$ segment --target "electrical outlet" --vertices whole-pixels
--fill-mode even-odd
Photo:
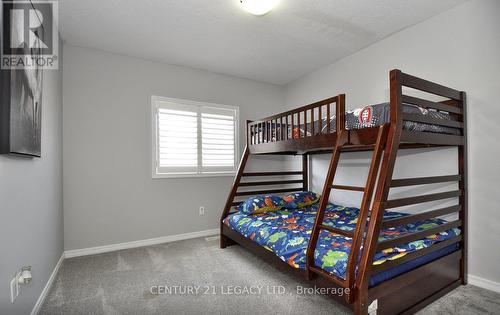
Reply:
[[[201,206],[200,205],[199,211],[199,215],[204,215],[205,213],[205,207]]]

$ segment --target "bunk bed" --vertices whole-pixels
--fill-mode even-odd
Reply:
[[[247,143],[231,190],[221,216],[221,248],[235,244],[240,244],[277,267],[297,275],[312,284],[324,287],[342,289],[345,294],[331,294],[334,298],[352,309],[355,314],[394,314],[415,312],[467,281],[467,204],[466,93],[404,73],[393,69],[390,73],[390,102],[349,112],[345,112],[345,95],[340,95],[256,121],[247,122]],[[280,194],[309,190],[309,155],[330,153],[331,157],[322,193],[318,203],[299,209],[263,213],[256,215],[244,215],[237,210],[242,198],[266,194]],[[392,178],[398,151],[410,148],[424,148],[453,146],[458,148],[458,174],[410,178]],[[366,182],[364,187],[333,184],[341,153],[353,151],[373,151]],[[262,154],[302,155],[302,169],[295,171],[261,172],[244,172],[249,156]],[[389,200],[389,189],[449,182],[455,182],[458,189],[449,191]],[[360,208],[343,207],[329,202],[332,189],[362,192]],[[425,202],[456,200],[456,205],[431,210],[425,209]],[[281,247],[274,244],[277,238],[258,231],[262,226],[281,231]],[[410,214],[392,211],[396,208],[421,204],[424,211]],[[328,259],[343,263],[324,264],[326,254],[335,256]],[[405,94],[408,89],[420,91],[418,97]],[[456,219],[446,221],[439,218],[446,215],[456,215]],[[247,180],[272,177],[276,180]]]

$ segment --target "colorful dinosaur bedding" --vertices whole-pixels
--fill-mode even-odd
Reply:
[[[306,252],[308,243],[317,212],[318,203],[311,206],[299,209],[286,209],[274,212],[264,213],[250,216],[236,212],[225,218],[224,223],[244,236],[253,240],[268,250],[273,252],[284,261],[295,268],[305,269],[306,259]],[[352,239],[322,230],[320,234],[314,255],[316,265],[336,276],[345,279],[347,265]],[[435,243],[449,239],[460,234],[458,227],[425,238],[376,253],[374,261],[374,265],[382,264],[388,260],[393,260],[420,249],[428,247]],[[324,225],[331,226],[345,230],[354,230],[360,209],[329,204],[325,212]],[[425,230],[442,224],[447,221],[440,219],[432,219],[387,229],[380,234],[379,241],[391,239],[409,233]],[[384,218],[389,219],[409,215],[404,213],[386,211]]]

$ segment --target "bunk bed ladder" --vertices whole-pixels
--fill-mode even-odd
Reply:
[[[343,132],[339,133],[336,145],[335,145],[326,178],[315,223],[311,235],[307,251],[307,261],[306,259],[307,277],[310,279],[316,274],[325,278],[345,288],[350,288],[350,292],[354,292],[355,276],[358,257],[363,238],[367,220],[381,160],[388,134],[389,124],[384,124],[378,128],[377,136],[365,186],[361,187],[340,185],[333,184],[340,156],[343,151],[343,147],[347,145]],[[344,279],[334,276],[314,264],[314,253],[318,239],[321,230],[326,230],[333,233],[352,238],[352,243],[347,265],[346,278]],[[354,231],[346,231],[334,227],[323,225],[324,216],[330,195],[332,189],[358,191],[363,193],[358,220]],[[352,301],[354,297],[352,293],[347,295],[348,301]]]

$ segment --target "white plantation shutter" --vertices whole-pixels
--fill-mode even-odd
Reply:
[[[152,97],[154,145],[153,160],[153,177],[160,177],[220,174],[234,173],[237,155],[237,145],[238,111],[237,107],[203,103],[157,97]]]
[[[158,168],[164,172],[169,173],[196,173],[198,168],[198,112],[196,107],[176,104],[167,102],[159,102],[158,106],[157,121],[157,144],[158,150],[157,157]]]
[[[201,107],[201,128],[202,150],[202,171],[207,172],[235,172],[235,157],[236,137],[235,133],[236,127],[236,110],[210,107]]]

